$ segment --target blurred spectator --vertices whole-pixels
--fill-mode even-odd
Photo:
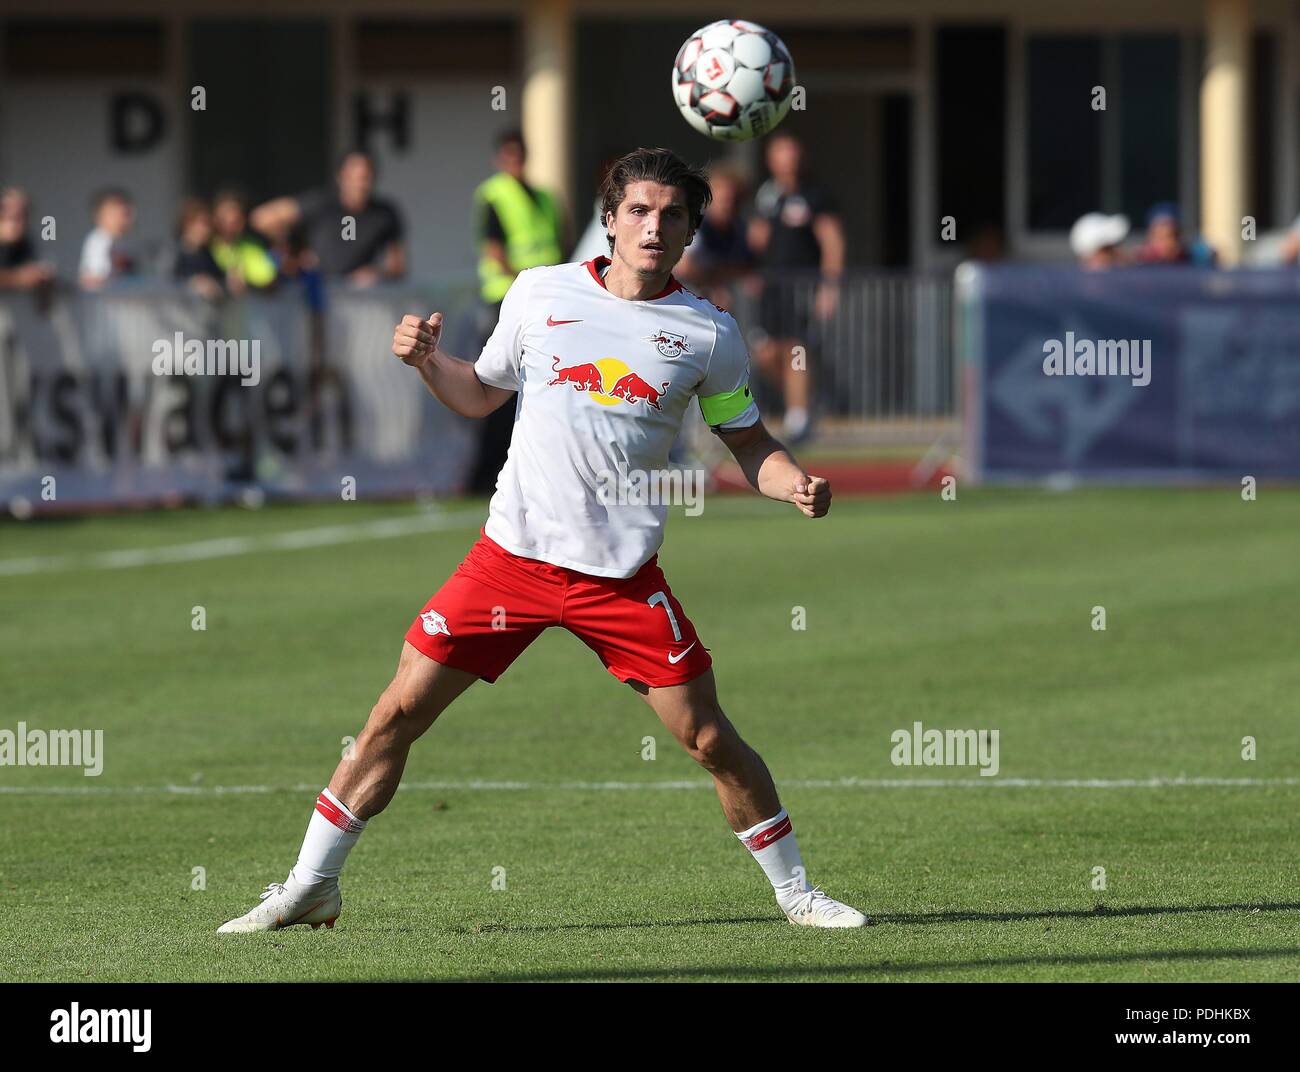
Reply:
[[[717,167],[710,170],[709,179],[713,197],[700,226],[675,272],[683,281],[694,284],[709,301],[721,308],[731,311],[733,304],[732,287],[752,273],[756,263],[748,239],[748,224],[741,214],[744,186],[739,174],[725,167]]]
[[[1146,221],[1147,231],[1145,243],[1140,247],[1135,256],[1136,263],[1147,265],[1170,264],[1193,264],[1206,267],[1213,267],[1217,259],[1213,249],[1201,239],[1195,239],[1189,243],[1185,243],[1182,235],[1179,209],[1172,201],[1155,204],[1148,212]]]
[[[134,273],[137,269],[137,257],[130,247],[128,239],[135,222],[134,204],[128,193],[118,188],[108,188],[99,192],[92,200],[94,227],[84,240],[79,267],[80,284],[87,289],[97,289],[113,279]]]
[[[807,355],[812,339],[812,316],[821,322],[832,316],[838,301],[838,287],[845,263],[845,240],[842,224],[829,191],[804,180],[802,148],[796,137],[778,132],[767,139],[766,158],[771,177],[759,190],[755,199],[755,217],[749,227],[750,244],[761,259],[766,281],[761,299],[761,325],[767,337],[753,351],[761,372],[782,388],[785,406],[784,433],[795,443],[811,432],[811,360],[802,371],[794,366],[792,351],[801,345]],[[818,277],[815,292],[801,276],[812,273]]]
[[[236,191],[226,190],[218,193],[213,201],[213,225],[215,234],[211,242],[211,255],[224,274],[226,286],[233,293],[240,293],[249,288],[266,289],[275,283],[278,269],[270,253],[248,232],[246,200]]]
[[[53,267],[37,260],[34,246],[28,233],[29,202],[25,193],[17,188],[11,187],[0,191],[0,289],[34,289],[51,283],[54,277]]]
[[[1000,261],[1005,258],[1005,237],[1002,229],[998,224],[991,222],[976,224],[971,238],[966,245],[965,255],[969,260],[986,263]]]
[[[525,181],[526,147],[521,133],[514,129],[498,136],[495,157],[496,173],[479,185],[474,194],[475,228],[480,250],[478,270],[482,305],[479,338],[480,349],[492,333],[499,318],[502,301],[517,273],[527,268],[560,263],[563,259],[564,237],[559,207],[552,194]],[[515,413],[513,406],[501,406],[481,424],[478,456],[469,479],[470,492],[492,491],[509,448]]]
[[[296,197],[280,197],[255,208],[251,215],[253,229],[277,241],[285,241],[290,230],[298,227],[311,257],[303,256],[302,266],[316,268],[327,278],[345,278],[357,286],[369,286],[383,279],[395,279],[405,275],[406,265],[402,220],[394,203],[374,196],[375,166],[368,153],[353,150],[343,158],[336,176],[336,188],[315,190]],[[353,222],[345,224],[345,216]]]
[[[1277,250],[1277,258],[1282,265],[1294,265],[1300,262],[1300,217],[1297,217],[1283,237]]]
[[[188,198],[183,201],[178,217],[177,236],[177,250],[172,269],[172,278],[187,284],[193,291],[210,300],[216,300],[224,295],[223,273],[209,249],[213,233],[211,212],[206,202],[196,198]]]
[[[526,150],[522,136],[518,131],[508,131],[498,137],[495,158],[496,173],[479,185],[474,194],[477,236],[480,247],[479,275],[482,300],[489,305],[499,305],[517,273],[525,268],[561,263],[563,252],[561,218],[555,198],[548,191],[528,185],[524,177]]]
[[[1071,228],[1069,236],[1070,247],[1077,259],[1080,268],[1091,271],[1108,269],[1124,263],[1123,254],[1119,246],[1130,233],[1130,223],[1125,215],[1111,215],[1095,212],[1086,214],[1078,219]]]

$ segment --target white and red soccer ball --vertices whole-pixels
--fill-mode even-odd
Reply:
[[[682,115],[698,132],[722,141],[744,141],[765,135],[775,127],[789,112],[796,78],[790,54],[778,36],[758,24],[742,20],[718,20],[694,32],[680,49],[673,66],[673,95]]]

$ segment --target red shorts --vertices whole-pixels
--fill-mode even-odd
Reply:
[[[432,660],[493,682],[548,626],[563,626],[595,652],[607,669],[621,681],[636,680],[653,687],[683,684],[711,668],[711,658],[676,598],[672,594],[654,556],[630,578],[603,578],[512,554],[483,534],[448,580],[428,602],[406,634],[406,640]]]

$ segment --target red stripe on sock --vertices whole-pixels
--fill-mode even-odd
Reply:
[[[358,825],[321,793],[316,803],[316,810],[337,827],[346,832],[354,832],[359,829]]]
[[[772,827],[744,840],[744,844],[753,852],[767,847],[792,831],[791,819],[787,816],[784,820]]]

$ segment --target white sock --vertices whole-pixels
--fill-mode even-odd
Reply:
[[[367,823],[357,817],[326,787],[317,799],[298,859],[291,871],[287,885],[294,884],[301,888],[307,888],[338,878],[348,854],[355,844]]]
[[[779,814],[735,835],[750,851],[771,882],[779,900],[809,889],[797,843],[787,811],[783,807]]]
[[[808,427],[808,413],[803,407],[789,407],[785,413],[783,423],[783,430],[786,434],[795,435],[802,434]]]

